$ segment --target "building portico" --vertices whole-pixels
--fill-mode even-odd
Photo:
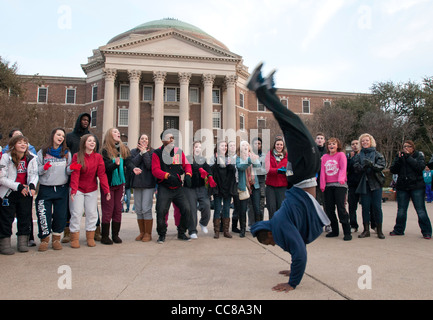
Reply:
[[[223,115],[220,119],[223,128],[236,130],[236,108],[235,89],[239,68],[242,69],[242,58],[231,52],[222,44],[198,29],[193,32],[173,28],[151,29],[144,28],[141,34],[138,29],[122,37],[118,37],[96,50],[88,63],[82,66],[88,77],[88,82],[100,79],[104,80],[103,135],[110,127],[119,127],[119,117],[127,115],[127,142],[133,148],[142,132],[150,133],[151,145],[158,148],[161,144],[160,135],[165,128],[164,116],[176,117],[182,140],[177,142],[187,151],[196,131],[205,129],[213,132],[213,105],[218,105]],[[142,122],[143,106],[147,101],[152,112],[145,114],[145,119],[150,120],[150,129]],[[197,124],[197,114],[192,115],[192,105],[199,105],[200,118]],[[197,34],[202,35],[198,39]]]

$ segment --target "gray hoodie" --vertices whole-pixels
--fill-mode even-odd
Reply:
[[[66,158],[57,158],[47,153],[45,157],[43,157],[42,149],[39,150],[37,160],[39,176],[39,181],[41,185],[50,186],[58,186],[66,184],[72,171],[69,168],[72,158],[69,151]],[[47,162],[51,162],[51,166],[48,170],[44,170],[44,166]]]

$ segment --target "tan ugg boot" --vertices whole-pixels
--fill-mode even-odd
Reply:
[[[64,232],[63,239],[60,241],[63,243],[69,243],[70,241],[70,231],[69,227],[65,227]]]
[[[142,241],[144,242],[148,242],[152,240],[152,234],[153,224],[153,220],[143,220],[144,222],[144,235]]]
[[[101,241],[102,236],[101,235],[101,227],[99,226],[97,226],[95,232],[94,240],[97,241]]]
[[[86,231],[86,235],[87,245],[90,247],[95,247],[96,245],[94,238],[95,236],[95,231]]]
[[[80,248],[79,239],[80,232],[70,232],[70,238],[71,248]]]
[[[50,236],[48,236],[42,239],[41,240],[40,247],[39,245],[38,251],[40,252],[44,252],[48,250],[49,242],[50,240]]]
[[[63,248],[61,244],[61,234],[53,234],[52,239],[52,246],[54,250],[62,250]]]
[[[141,219],[137,219],[138,227],[139,225],[139,230],[140,234],[135,238],[135,241],[142,241],[145,234],[145,220]]]

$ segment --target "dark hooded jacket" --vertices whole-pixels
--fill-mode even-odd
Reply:
[[[87,116],[89,119],[89,127],[90,125],[91,119],[91,115],[87,113],[83,113],[78,116],[74,129],[74,130],[66,135],[66,142],[67,146],[71,152],[71,155],[73,155],[79,151],[79,146],[81,137],[87,134],[91,134],[91,132],[87,129],[89,128],[83,129],[81,126],[81,120],[83,116]],[[95,135],[96,143],[96,152],[100,151],[99,150],[99,142],[96,136]]]

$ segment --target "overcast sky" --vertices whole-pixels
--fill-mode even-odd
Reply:
[[[378,1],[344,0],[175,0],[148,1],[144,0],[103,1],[97,0],[46,0],[42,1],[0,0],[0,56],[11,63],[17,62],[20,74],[31,74],[85,77],[81,67],[92,54],[92,50],[104,45],[113,37],[146,22],[166,18],[174,18],[194,25],[222,42],[233,52],[243,57],[245,64],[251,71],[260,60],[265,62],[265,73],[274,68],[278,69],[276,76],[277,86],[286,88],[354,92],[368,92],[373,83],[387,81],[401,82],[414,81],[421,82],[423,78],[433,76],[433,0],[382,0]]]

